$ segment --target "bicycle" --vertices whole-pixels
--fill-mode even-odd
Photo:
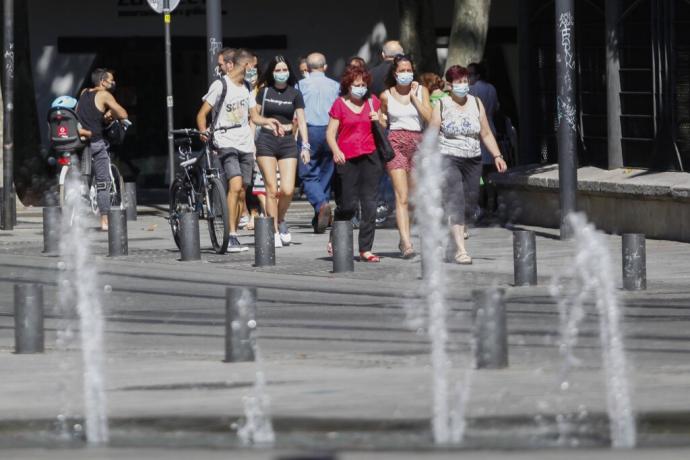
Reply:
[[[64,152],[57,159],[57,164],[61,167],[58,179],[58,185],[59,203],[62,208],[66,203],[66,198],[69,193],[78,193],[83,200],[88,209],[90,209],[94,215],[100,215],[97,199],[97,195],[98,189],[91,171],[90,151],[88,147],[84,149],[81,163],[77,154]],[[125,209],[125,203],[123,199],[124,181],[116,165],[111,162],[110,167],[110,182],[109,199],[111,208]],[[69,175],[79,176],[76,181],[68,181]],[[78,187],[78,190],[70,191],[70,187]]]
[[[207,220],[210,238],[214,251],[219,254],[225,254],[229,241],[229,222],[227,202],[225,190],[219,169],[214,167],[209,146],[205,143],[200,154],[194,156],[191,145],[193,137],[199,138],[202,133],[195,129],[178,129],[170,131],[175,136],[182,136],[174,141],[178,149],[178,156],[181,161],[180,170],[170,187],[169,200],[169,221],[175,243],[180,249],[180,220],[183,212],[196,212],[201,220]]]

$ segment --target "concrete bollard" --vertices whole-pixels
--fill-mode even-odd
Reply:
[[[333,223],[331,237],[332,235],[333,263],[333,273],[354,272],[353,243],[353,229],[352,222],[348,220],[346,221],[336,221]]]
[[[256,318],[256,308],[257,290],[253,288],[230,287],[226,289],[226,317],[225,340],[225,362],[239,362],[254,361],[255,357],[254,348],[255,344]]]
[[[124,192],[126,215],[127,221],[137,221],[137,210],[136,187],[136,183],[132,182],[126,182],[125,185]]]
[[[16,284],[14,287],[14,309],[15,332],[15,353],[19,354],[40,353],[44,353],[44,327],[43,294],[42,286],[37,284]]]
[[[536,239],[534,231],[517,230],[519,231],[513,231],[513,247],[514,269],[514,282],[515,286],[529,286],[537,285],[537,269],[536,246]]]
[[[646,243],[644,234],[623,234],[622,239],[622,265],[623,287],[626,290],[646,290]]]
[[[192,211],[183,213],[179,220],[180,230],[179,236],[180,238],[181,260],[184,261],[195,261],[201,259],[200,244],[200,236],[198,214]]]
[[[273,217],[255,217],[255,228],[254,232],[255,238],[255,267],[272,266],[276,265],[275,256],[275,238],[274,221]]]
[[[476,290],[472,291],[474,302],[474,333],[476,369],[500,369],[508,366],[508,351],[507,334],[506,311],[504,297],[505,293],[503,289],[490,288],[483,290]]]
[[[108,238],[109,256],[112,257],[128,255],[128,243],[127,224],[125,210],[113,208],[108,212]]]
[[[61,208],[54,206],[43,207],[43,240],[44,246],[43,253],[47,255],[55,255],[59,253],[59,249],[61,229]]]

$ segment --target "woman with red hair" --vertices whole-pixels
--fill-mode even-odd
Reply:
[[[358,239],[360,256],[360,261],[369,262],[381,261],[372,251],[375,232],[376,196],[379,179],[383,172],[382,160],[377,152],[370,122],[378,122],[379,116],[380,102],[376,96],[370,94],[371,76],[366,69],[356,66],[348,66],[340,81],[340,96],[334,103],[329,113],[330,119],[327,129],[327,141],[332,151],[340,184],[340,194],[336,197],[337,207],[335,213],[335,220],[351,220],[357,210],[358,202],[361,206],[361,214]],[[329,254],[332,246],[329,242]]]
[[[458,65],[453,65],[447,71],[445,77],[452,86],[451,94],[439,100],[439,104],[434,106],[431,125],[440,131],[439,139],[440,151],[443,157],[444,187],[444,205],[451,227],[451,232],[457,248],[454,260],[460,264],[472,264],[472,259],[466,251],[464,238],[466,218],[476,207],[479,190],[479,184],[482,168],[480,143],[482,142],[493,157],[494,163],[498,172],[504,172],[507,168],[490,128],[482,102],[476,97],[469,95],[469,75],[467,69]]]

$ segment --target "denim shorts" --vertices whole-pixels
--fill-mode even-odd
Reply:
[[[249,152],[242,152],[233,148],[224,148],[218,150],[218,159],[223,168],[227,181],[238,176],[242,177],[243,185],[247,186],[251,183],[254,165],[253,153]]]
[[[274,157],[278,160],[293,158],[297,159],[299,157],[299,153],[296,141],[291,133],[289,133],[283,136],[276,136],[271,132],[261,129],[260,133],[256,141],[257,156],[269,156]]]

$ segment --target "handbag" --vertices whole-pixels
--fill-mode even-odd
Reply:
[[[376,146],[376,147],[384,162],[390,162],[395,156],[395,152],[381,125],[377,121],[372,121],[372,132]],[[369,99],[370,112],[374,111],[372,99]]]
[[[123,144],[127,131],[128,125],[125,121],[119,120],[114,120],[108,125],[103,129],[103,137],[112,145],[119,145]]]

